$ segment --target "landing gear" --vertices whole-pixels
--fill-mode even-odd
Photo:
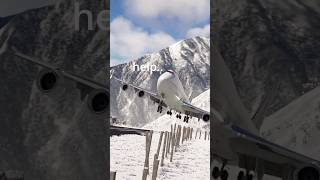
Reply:
[[[238,173],[237,180],[253,180],[253,178],[254,176],[248,172],[247,171],[246,176],[244,172],[245,171],[241,171]]]
[[[228,180],[229,175],[227,170],[224,169],[224,168],[226,164],[226,163],[225,161],[220,169],[218,167],[214,167],[212,172],[212,176],[214,179],[218,179],[220,177],[221,180]]]
[[[250,174],[247,176],[247,180],[253,180],[253,176],[254,175]]]
[[[214,167],[212,172],[212,176],[215,180],[216,179],[220,176],[220,171],[218,167]]]
[[[180,113],[176,115],[176,118],[181,119],[182,117]]]
[[[221,180],[228,180],[228,176],[229,176],[228,172],[226,170],[222,170],[220,176]]]
[[[241,171],[238,173],[237,180],[244,180],[244,173],[245,172]]]
[[[189,116],[184,116],[184,122],[188,123],[189,119]]]
[[[157,111],[157,112],[162,113],[162,107],[163,106],[159,105]]]
[[[170,110],[166,112],[168,113],[167,114],[171,116],[172,115],[172,111]]]

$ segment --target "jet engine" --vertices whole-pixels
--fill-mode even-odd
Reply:
[[[109,105],[109,93],[104,90],[93,90],[89,95],[87,99],[87,103],[90,110],[96,114],[101,114],[105,113],[108,109]]]
[[[138,94],[139,97],[143,97],[145,95],[144,91],[139,91]]]
[[[210,120],[210,115],[208,114],[204,114],[203,116],[203,120],[206,122]]]
[[[59,74],[60,73],[52,70],[42,70],[38,75],[36,83],[37,83],[37,86],[40,91],[53,98],[57,98],[62,95],[63,95],[65,91],[64,80],[63,76]]]
[[[319,180],[320,178],[320,174],[319,169],[313,166],[303,166],[305,167],[298,168],[294,173],[294,180]]]
[[[128,85],[127,84],[123,84],[122,88],[125,92],[128,88]]]

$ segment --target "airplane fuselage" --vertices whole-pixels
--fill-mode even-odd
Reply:
[[[187,97],[185,93],[181,82],[175,72],[169,70],[161,75],[158,79],[157,85],[157,89],[158,93],[161,97],[164,102],[165,103],[172,109],[173,109],[178,112],[185,113],[181,105],[182,105],[182,101],[184,101],[189,102],[189,98]]]

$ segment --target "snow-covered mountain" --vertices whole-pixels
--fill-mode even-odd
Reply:
[[[320,146],[319,142],[320,132],[320,86],[295,100],[291,103],[270,116],[266,118],[261,128],[262,135],[271,141],[279,144],[301,153],[320,160]]]
[[[74,17],[75,19],[74,8],[76,2],[80,4],[80,8],[90,10],[95,23],[101,9],[106,9],[107,2],[103,0],[92,1],[88,0],[61,0],[54,5],[32,10],[16,15],[0,29],[0,95],[0,171],[15,170],[23,173],[26,179],[40,180],[49,179],[71,180],[92,179],[107,179],[106,131],[104,121],[92,118],[86,110],[85,105],[82,101],[79,90],[75,84],[66,80],[66,91],[59,92],[59,98],[55,99],[47,96],[38,90],[35,81],[41,68],[16,57],[9,51],[4,49],[14,47],[20,52],[59,67],[70,72],[96,80],[102,83],[106,82],[106,73],[108,50],[107,32],[97,29],[93,31],[87,30],[87,18],[81,18],[80,23],[81,30],[76,32]]]
[[[156,65],[159,70],[165,70],[172,69],[176,71],[182,83],[188,97],[192,99],[209,88],[210,68],[210,47],[208,38],[200,37],[196,37],[194,38],[180,41],[158,52],[146,55],[138,59],[112,67],[110,74],[129,83],[148,89],[151,91],[156,92],[156,86],[157,80],[161,73],[159,71],[151,73],[148,71],[135,71],[134,65]],[[142,126],[156,119],[161,115],[156,112],[157,106],[147,98],[139,98],[133,90],[122,91],[120,83],[111,78],[110,83],[110,87],[111,115],[116,117],[124,121],[128,124],[134,126]]]
[[[313,88],[307,84],[316,84],[320,82],[320,57],[319,53],[320,39],[319,23],[320,19],[320,5],[317,0],[284,0],[280,1],[274,0],[243,0],[239,1],[229,0],[214,0],[212,4],[212,18],[211,29],[215,38],[211,38],[219,49],[219,51],[226,62],[234,78],[236,86],[239,90],[239,94],[246,107],[254,118],[255,124],[259,127],[262,123],[263,119],[275,112],[303,94]]]

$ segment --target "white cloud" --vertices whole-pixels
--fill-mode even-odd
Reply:
[[[111,49],[111,56],[113,59],[113,63],[116,64],[115,60],[116,61],[125,61],[134,59],[142,56],[148,53],[155,52],[172,44],[177,41],[168,34],[163,32],[153,33],[152,34],[147,32],[141,28],[134,25],[132,22],[125,18],[120,16],[114,19],[111,23],[110,43]]]
[[[189,38],[195,37],[196,36],[200,36],[209,37],[210,35],[210,24],[208,24],[203,27],[199,27],[193,28],[189,30],[188,31],[186,36]]]
[[[210,16],[210,0],[126,0],[124,4],[125,7],[131,15],[134,15],[139,17],[148,18],[153,18],[164,17],[170,19],[174,19],[176,18],[181,21],[186,22],[195,22],[193,21],[201,22],[208,19]]]

